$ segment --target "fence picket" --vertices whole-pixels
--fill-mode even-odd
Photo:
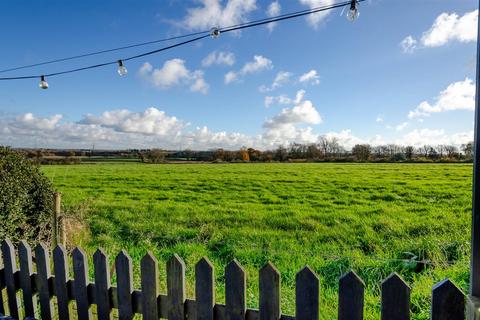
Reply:
[[[119,320],[132,320],[136,313],[141,313],[143,319],[150,320],[165,318],[172,320],[194,319],[201,320],[318,320],[320,315],[319,297],[320,291],[319,277],[307,266],[297,273],[295,294],[296,306],[295,317],[281,314],[281,279],[279,271],[269,262],[259,272],[259,310],[246,308],[246,273],[237,260],[232,261],[225,267],[225,305],[215,303],[215,284],[214,267],[207,258],[202,258],[195,266],[195,290],[196,300],[186,299],[185,280],[185,263],[176,253],[167,263],[167,295],[158,295],[158,262],[150,252],[141,259],[141,291],[133,289],[132,260],[123,249],[115,259],[117,287],[111,287],[108,257],[100,248],[93,255],[95,282],[89,283],[87,257],[80,248],[75,248],[72,253],[74,281],[69,279],[66,249],[59,244],[53,251],[54,276],[51,275],[49,251],[43,243],[35,246],[36,273],[33,272],[32,250],[26,241],[20,241],[17,254],[12,243],[7,239],[0,244],[4,267],[0,269],[0,289],[6,288],[10,316],[18,319],[22,316],[32,318],[39,314],[41,319],[50,320],[54,318],[69,320],[69,299],[75,299],[77,307],[77,319],[92,320],[91,303],[96,303],[98,320],[112,320],[112,308],[118,308]],[[410,287],[394,272],[381,283],[381,320],[410,320]],[[432,287],[431,320],[465,320],[465,294],[447,278]],[[338,320],[363,320],[365,283],[351,270],[339,279],[338,306]],[[17,294],[21,288],[24,303],[20,311]],[[56,295],[58,314],[54,313],[51,295]],[[4,304],[0,300],[0,313],[5,314]],[[40,309],[36,310],[37,291]],[[17,256],[21,267],[17,271]]]
[[[61,245],[57,245],[53,251],[54,265],[54,274],[55,272],[54,283],[55,291],[57,298],[58,315],[60,319],[65,320],[69,320],[69,304],[68,289],[67,285],[69,278],[68,271],[67,258],[67,254],[65,248]]]
[[[241,320],[245,319],[246,313],[246,276],[245,272],[243,268],[235,258],[227,266],[225,270],[225,274],[226,316],[226,320]]]
[[[91,313],[87,287],[88,285],[88,264],[85,253],[80,248],[75,248],[72,253],[73,264],[74,282],[74,288],[75,298],[77,306],[77,310],[78,318],[83,320],[87,320],[93,318]]]
[[[117,286],[118,304],[119,320],[129,320],[133,318],[134,313],[133,309],[132,296],[133,289],[132,266],[132,261],[126,251],[122,250],[117,256],[115,262],[116,271],[117,277]]]
[[[1,247],[3,259],[4,267],[4,277],[7,293],[8,301],[8,305],[10,312],[10,316],[16,319],[19,319],[18,301],[17,300],[15,281],[15,273],[17,269],[14,246],[9,239],[5,239],[2,243]]]
[[[296,320],[319,320],[319,295],[320,289],[318,276],[315,274],[313,270],[307,266],[297,273],[296,278]]]
[[[107,320],[111,319],[111,307],[109,294],[110,286],[110,273],[109,269],[108,256],[104,253],[102,249],[97,249],[93,256],[94,266],[95,288],[97,311],[99,320]]]
[[[339,283],[339,299],[338,320],[363,320],[364,304],[364,289],[365,285],[362,279],[361,279],[355,272],[351,271],[341,277]]]
[[[449,280],[445,279],[434,286],[432,292],[431,320],[461,320],[465,319],[465,297],[461,290]]]
[[[24,240],[19,243],[18,251],[20,270],[20,286],[22,290],[22,294],[24,305],[24,316],[34,318],[35,316],[35,306],[37,305],[35,296],[33,294],[31,277],[33,273],[32,258],[32,253],[31,248],[27,242]]]
[[[196,281],[195,279],[196,306],[196,310],[197,320],[214,320],[215,292],[215,285],[214,268],[210,261],[205,257],[196,264],[195,269],[195,273]]]
[[[49,279],[51,275],[50,262],[49,252],[47,247],[42,243],[35,246],[35,254],[37,271],[36,282],[40,305],[40,314],[42,320],[48,320],[52,319],[52,305],[50,297],[49,286]]]
[[[159,320],[159,315],[157,302],[158,290],[158,263],[155,257],[149,252],[141,259],[141,277],[142,299],[142,309],[143,319],[148,320]]]
[[[273,264],[269,262],[260,270],[259,277],[259,304],[260,320],[276,320],[280,319],[281,312],[280,303],[280,274]]]
[[[168,320],[182,320],[185,318],[184,305],[186,299],[185,290],[185,265],[183,261],[179,256],[175,254],[167,263],[167,280],[168,302]]]
[[[382,320],[410,320],[410,288],[397,273],[393,273],[386,279],[382,282],[381,287],[382,296],[381,317]]]

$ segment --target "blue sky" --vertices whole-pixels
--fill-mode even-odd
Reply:
[[[348,148],[357,143],[395,143],[407,145],[463,143],[472,139],[476,41],[477,3],[473,0],[369,0],[360,4],[360,18],[351,24],[339,9],[322,14],[249,29],[235,34],[227,34],[126,63],[129,74],[121,78],[112,66],[47,79],[49,90],[38,89],[38,79],[0,82],[0,144],[28,147],[77,147],[127,148],[144,147],[207,149],[216,147],[233,148],[252,146],[265,149],[293,142],[313,143],[321,136],[336,138]],[[112,1],[0,1],[0,24],[2,49],[1,69],[208,29],[213,26],[224,26],[336,2],[332,0],[294,0]],[[49,73],[121,58],[159,48],[165,43],[51,65],[0,74],[6,76]]]

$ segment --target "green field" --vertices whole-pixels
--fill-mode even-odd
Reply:
[[[87,218],[90,236],[77,237],[79,244],[91,254],[100,245],[113,257],[122,248],[126,248],[134,261],[136,286],[139,282],[139,260],[150,249],[161,262],[161,284],[163,293],[166,287],[164,262],[175,252],[187,262],[188,296],[193,297],[193,266],[204,255],[215,264],[218,285],[217,300],[223,302],[223,267],[235,256],[248,272],[248,307],[258,307],[258,269],[271,260],[282,273],[282,309],[285,314],[294,314],[294,274],[308,263],[321,277],[321,319],[336,318],[338,277],[352,267],[367,283],[366,302],[366,319],[379,319],[379,282],[395,270],[412,286],[412,319],[429,319],[430,290],[434,283],[448,276],[464,290],[468,290],[468,281],[471,197],[471,165],[445,164],[175,164],[158,165],[105,163],[68,166],[46,166],[42,169],[62,193],[65,207],[72,207],[82,203],[88,205]],[[425,269],[415,261],[427,261]]]

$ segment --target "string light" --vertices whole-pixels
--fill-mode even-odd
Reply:
[[[352,0],[350,5],[350,9],[346,16],[348,20],[352,22],[356,20],[359,16],[360,14],[358,6],[359,6],[358,1],[359,0]]]
[[[40,80],[39,87],[42,89],[48,89],[49,86],[45,79],[45,76],[43,75],[40,76]]]
[[[57,76],[106,66],[114,64],[118,64],[118,72],[120,76],[127,75],[127,70],[123,62],[154,54],[181,46],[207,38],[207,37],[218,38],[221,34],[267,24],[317,13],[320,12],[350,6],[350,9],[347,15],[348,20],[353,21],[359,17],[358,4],[367,0],[348,0],[343,2],[309,9],[258,20],[243,23],[227,27],[213,27],[210,31],[206,31],[177,37],[175,38],[181,38],[201,34],[203,35],[177,43],[155,50],[139,54],[118,60],[106,62],[88,66],[52,73],[46,73],[42,75],[13,76],[11,77],[0,77],[0,80],[10,80],[31,79],[40,77],[40,88],[44,89],[48,89],[48,84],[45,80],[46,77]],[[112,51],[122,50],[128,48],[145,45],[147,44],[175,39],[171,38],[138,44],[112,49],[66,58],[49,61],[32,65],[25,66],[7,69],[0,71],[4,72],[27,68],[40,65],[54,63]]]
[[[125,76],[128,72],[122,60],[118,60],[118,74],[121,76]]]
[[[217,27],[213,27],[210,31],[210,36],[213,38],[218,38],[220,35],[220,29]]]

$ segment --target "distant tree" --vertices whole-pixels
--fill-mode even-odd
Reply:
[[[276,149],[275,154],[275,160],[280,161],[286,161],[288,158],[288,153],[287,149],[283,146],[280,146]]]
[[[253,148],[248,148],[247,151],[248,152],[250,161],[259,161],[261,157],[261,153],[263,153],[259,150],[257,150]]]
[[[225,160],[225,150],[220,148],[220,149],[215,150],[214,155],[214,160],[218,160],[222,161]]]
[[[466,144],[462,144],[461,149],[464,154],[466,159],[469,160],[473,159],[473,142],[470,142]]]
[[[439,159],[439,154],[435,148],[434,147],[430,147],[430,149],[428,151],[428,158],[433,159],[431,160],[435,160]]]
[[[414,155],[415,149],[413,146],[409,146],[405,147],[405,158],[408,160],[412,160]]]
[[[143,162],[152,163],[161,163],[165,161],[166,153],[166,152],[160,149],[153,149],[146,152],[141,155],[141,158]]]
[[[454,158],[458,152],[458,148],[456,146],[452,145],[447,145],[443,147],[445,148],[444,149],[448,158]]]
[[[239,152],[240,154],[241,160],[244,161],[250,161],[250,157],[248,152],[247,149],[243,148],[242,149],[241,148]]]
[[[352,153],[358,161],[365,161],[369,160],[371,153],[371,146],[367,144],[356,144],[352,149]]]
[[[419,148],[419,153],[422,154],[423,157],[427,158],[429,154],[431,147],[432,146],[427,145],[423,145],[423,146]]]
[[[315,144],[309,144],[307,147],[306,154],[306,158],[309,159],[319,159],[321,156],[321,152],[317,145]]]

